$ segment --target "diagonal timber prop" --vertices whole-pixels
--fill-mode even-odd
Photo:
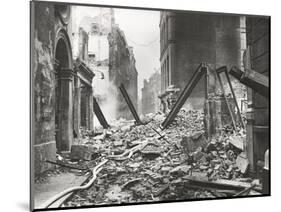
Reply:
[[[141,120],[140,119],[132,102],[123,84],[121,83],[119,87],[120,90],[130,110],[133,116],[136,121],[136,123],[140,125],[141,124],[142,124]]]
[[[181,108],[184,104],[192,92],[194,88],[197,84],[198,82],[201,78],[206,72],[207,71],[207,67],[201,63],[198,67],[194,73],[192,77],[184,89],[181,93],[179,97],[174,105],[172,109],[166,118],[161,125],[162,130],[169,126],[169,125],[174,119],[178,113]]]
[[[108,129],[110,126],[106,120],[104,115],[95,97],[93,97],[93,106],[94,112],[96,115],[100,123],[103,127],[104,129]]]
[[[227,68],[228,67],[224,66],[222,67],[217,69],[216,71],[219,76],[221,74],[219,73],[224,73],[226,77],[228,84],[234,100],[235,105],[237,109],[237,113],[239,117],[242,127],[245,129],[245,124],[244,124],[240,109],[238,105],[237,99],[231,82],[230,77],[228,73]]]

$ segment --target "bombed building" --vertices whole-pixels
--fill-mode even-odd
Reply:
[[[259,168],[257,165],[259,161],[264,161],[264,154],[268,151],[270,142],[269,137],[270,122],[269,96],[268,84],[266,89],[259,87],[248,86],[247,91],[247,100],[248,104],[247,117],[247,148],[251,172],[256,173]],[[269,44],[270,26],[270,19],[262,17],[247,17],[246,21],[247,33],[247,44],[248,48],[244,56],[245,65],[246,69],[251,69],[256,71],[256,76],[260,75],[264,82],[267,83],[270,76],[270,48]]]
[[[76,59],[73,56],[72,41],[72,33],[70,24],[71,16],[71,10],[69,6],[65,5],[56,5],[45,3],[40,4],[34,4],[34,31],[33,54],[34,56],[32,65],[33,69],[32,71],[34,91],[33,96],[33,108],[34,114],[33,119],[34,127],[33,142],[34,140],[35,174],[41,173],[53,165],[44,162],[47,160],[56,160],[56,152],[69,151],[73,142],[74,138],[79,137],[79,127],[84,126],[91,130],[93,127],[92,81],[94,74],[86,65],[84,61],[87,56],[87,36],[81,28],[79,31],[79,54]]]
[[[229,66],[234,65],[241,66],[241,25],[240,16],[224,16],[209,14],[189,14],[182,12],[164,12],[160,12],[160,51],[161,73],[161,91],[163,95],[168,92],[167,89],[170,85],[183,90],[197,68],[199,63],[204,62],[210,64],[214,69],[227,64]],[[194,101],[190,101],[188,107],[201,110],[204,103],[205,89],[203,80],[202,79],[196,87],[190,98],[194,99]],[[213,94],[216,90],[215,84],[215,79],[211,73],[208,80],[209,85],[208,92]]]
[[[109,205],[241,197],[248,196],[262,196],[270,194],[270,153],[270,110],[269,106],[270,48],[269,41],[270,17],[224,14],[200,13],[184,11],[150,11],[146,13],[141,10],[94,7],[38,2],[33,2],[31,7],[32,33],[31,43],[32,117],[32,182],[33,208],[38,209]]]
[[[170,89],[178,97],[180,92],[175,92],[173,88],[179,88],[182,92],[187,84],[191,83],[198,69],[198,64],[203,61],[207,63],[209,67],[206,77],[202,77],[194,87],[189,97],[189,101],[185,101],[186,108],[204,109],[206,116],[206,125],[209,136],[220,131],[218,128],[236,122],[242,124],[242,127],[246,127],[243,123],[240,113],[243,108],[240,103],[247,100],[247,125],[248,155],[252,171],[257,165],[258,159],[261,161],[268,146],[268,99],[261,94],[250,87],[245,90],[244,82],[237,81],[237,77],[229,76],[214,73],[213,71],[222,67],[229,69],[234,66],[238,69],[252,69],[268,77],[269,63],[268,43],[269,27],[269,19],[227,15],[227,16],[204,14],[197,15],[193,14],[166,12],[161,12],[160,24],[161,80],[161,86],[162,98],[169,96]],[[217,92],[231,93],[231,89],[235,90],[236,96],[234,93],[226,98],[219,96]],[[226,83],[228,79],[232,87],[230,89]],[[243,100],[238,103],[237,99],[242,97],[244,96]],[[262,30],[262,37],[257,37]],[[230,110],[235,115],[230,115]],[[254,117],[258,119],[253,122]],[[267,142],[260,142],[261,139]],[[268,82],[265,77],[264,82]],[[235,102],[237,105],[237,110],[235,107]],[[232,88],[235,83],[235,89]],[[219,115],[213,115],[219,112]]]
[[[88,15],[83,18],[79,24],[86,29],[89,35],[88,54],[89,61],[88,62],[89,66],[95,71],[96,76],[93,80],[93,88],[94,96],[96,101],[103,109],[105,117],[109,120],[116,119],[116,88],[110,80],[109,75],[109,47],[108,36],[111,31],[111,27],[114,16],[113,10],[109,8],[96,8],[95,13],[91,14],[91,16]],[[98,125],[100,124],[96,116],[94,118],[94,122]]]
[[[109,45],[109,78],[112,83],[117,87],[123,84],[129,95],[135,107],[138,108],[137,104],[138,100],[138,94],[137,90],[138,86],[138,73],[135,64],[136,61],[134,55],[133,50],[134,49],[127,44],[126,37],[123,31],[119,28],[118,24],[112,24],[112,33],[108,35]],[[117,93],[117,113],[116,118],[122,118],[120,117],[132,119],[133,117],[129,112],[128,108],[124,99],[120,93]]]
[[[141,108],[142,114],[155,113],[160,110],[160,102],[159,98],[161,85],[160,73],[156,70],[147,81],[145,78],[143,87],[141,91],[142,91]]]

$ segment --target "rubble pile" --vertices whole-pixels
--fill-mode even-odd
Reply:
[[[203,114],[198,111],[189,111],[181,110],[173,122],[167,129],[161,130],[160,125],[165,117],[163,114],[157,114],[152,117],[145,117],[148,119],[153,118],[147,124],[134,126],[132,122],[119,123],[108,130],[97,136],[92,136],[91,132],[86,132],[79,143],[93,153],[94,157],[81,160],[92,167],[103,159],[107,158],[111,160],[103,167],[96,180],[90,189],[78,192],[70,199],[61,206],[67,207],[75,207],[83,205],[91,205],[148,202],[153,201],[185,200],[187,199],[210,198],[232,196],[239,192],[227,189],[211,189],[205,188],[201,182],[223,183],[224,184],[236,182],[242,189],[245,184],[245,188],[251,185],[252,180],[243,177],[247,170],[247,164],[243,157],[243,144],[245,137],[244,131],[236,132],[227,129],[222,131],[222,133],[212,138],[207,138],[204,132]],[[193,181],[199,183],[196,187]]]

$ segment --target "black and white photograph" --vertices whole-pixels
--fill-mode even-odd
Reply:
[[[30,198],[31,210],[43,210],[85,208],[205,200],[271,196],[270,169],[270,131],[270,88],[270,31],[271,17],[264,15],[209,12],[102,5],[37,1],[30,1],[30,123],[31,131],[30,152],[31,156],[30,165]]]

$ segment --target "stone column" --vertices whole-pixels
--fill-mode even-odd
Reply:
[[[87,97],[88,99],[87,103],[88,101],[87,110],[87,126],[89,130],[93,130],[93,112],[94,114],[93,107],[93,92],[92,87],[88,87],[90,88],[87,88]]]
[[[75,91],[74,98],[74,111],[73,118],[74,116],[74,121],[73,126],[74,124],[74,130],[78,139],[80,136],[79,131],[81,120],[81,101],[81,83],[79,77],[76,76],[75,78],[74,87],[75,85],[74,93]]]
[[[59,78],[61,86],[59,87],[61,88],[59,92],[60,102],[60,112],[59,116],[61,117],[59,125],[60,135],[59,141],[57,141],[57,147],[59,151],[69,151],[73,140],[73,96],[72,91],[73,91],[72,87],[73,79],[73,70],[69,69],[61,69],[59,72]]]
[[[170,82],[172,85],[176,85],[177,78],[175,70],[176,70],[176,62],[175,64],[176,58],[175,46],[176,40],[176,18],[174,13],[170,12],[168,14],[168,34],[169,52],[169,76]]]
[[[246,116],[247,120],[246,131],[247,132],[246,139],[246,147],[247,157],[249,161],[249,172],[250,176],[254,176],[256,172],[256,167],[257,161],[255,152],[254,133],[255,113],[254,105],[252,99],[253,101],[253,92],[251,88],[248,88],[247,91],[248,98],[248,102]]]

